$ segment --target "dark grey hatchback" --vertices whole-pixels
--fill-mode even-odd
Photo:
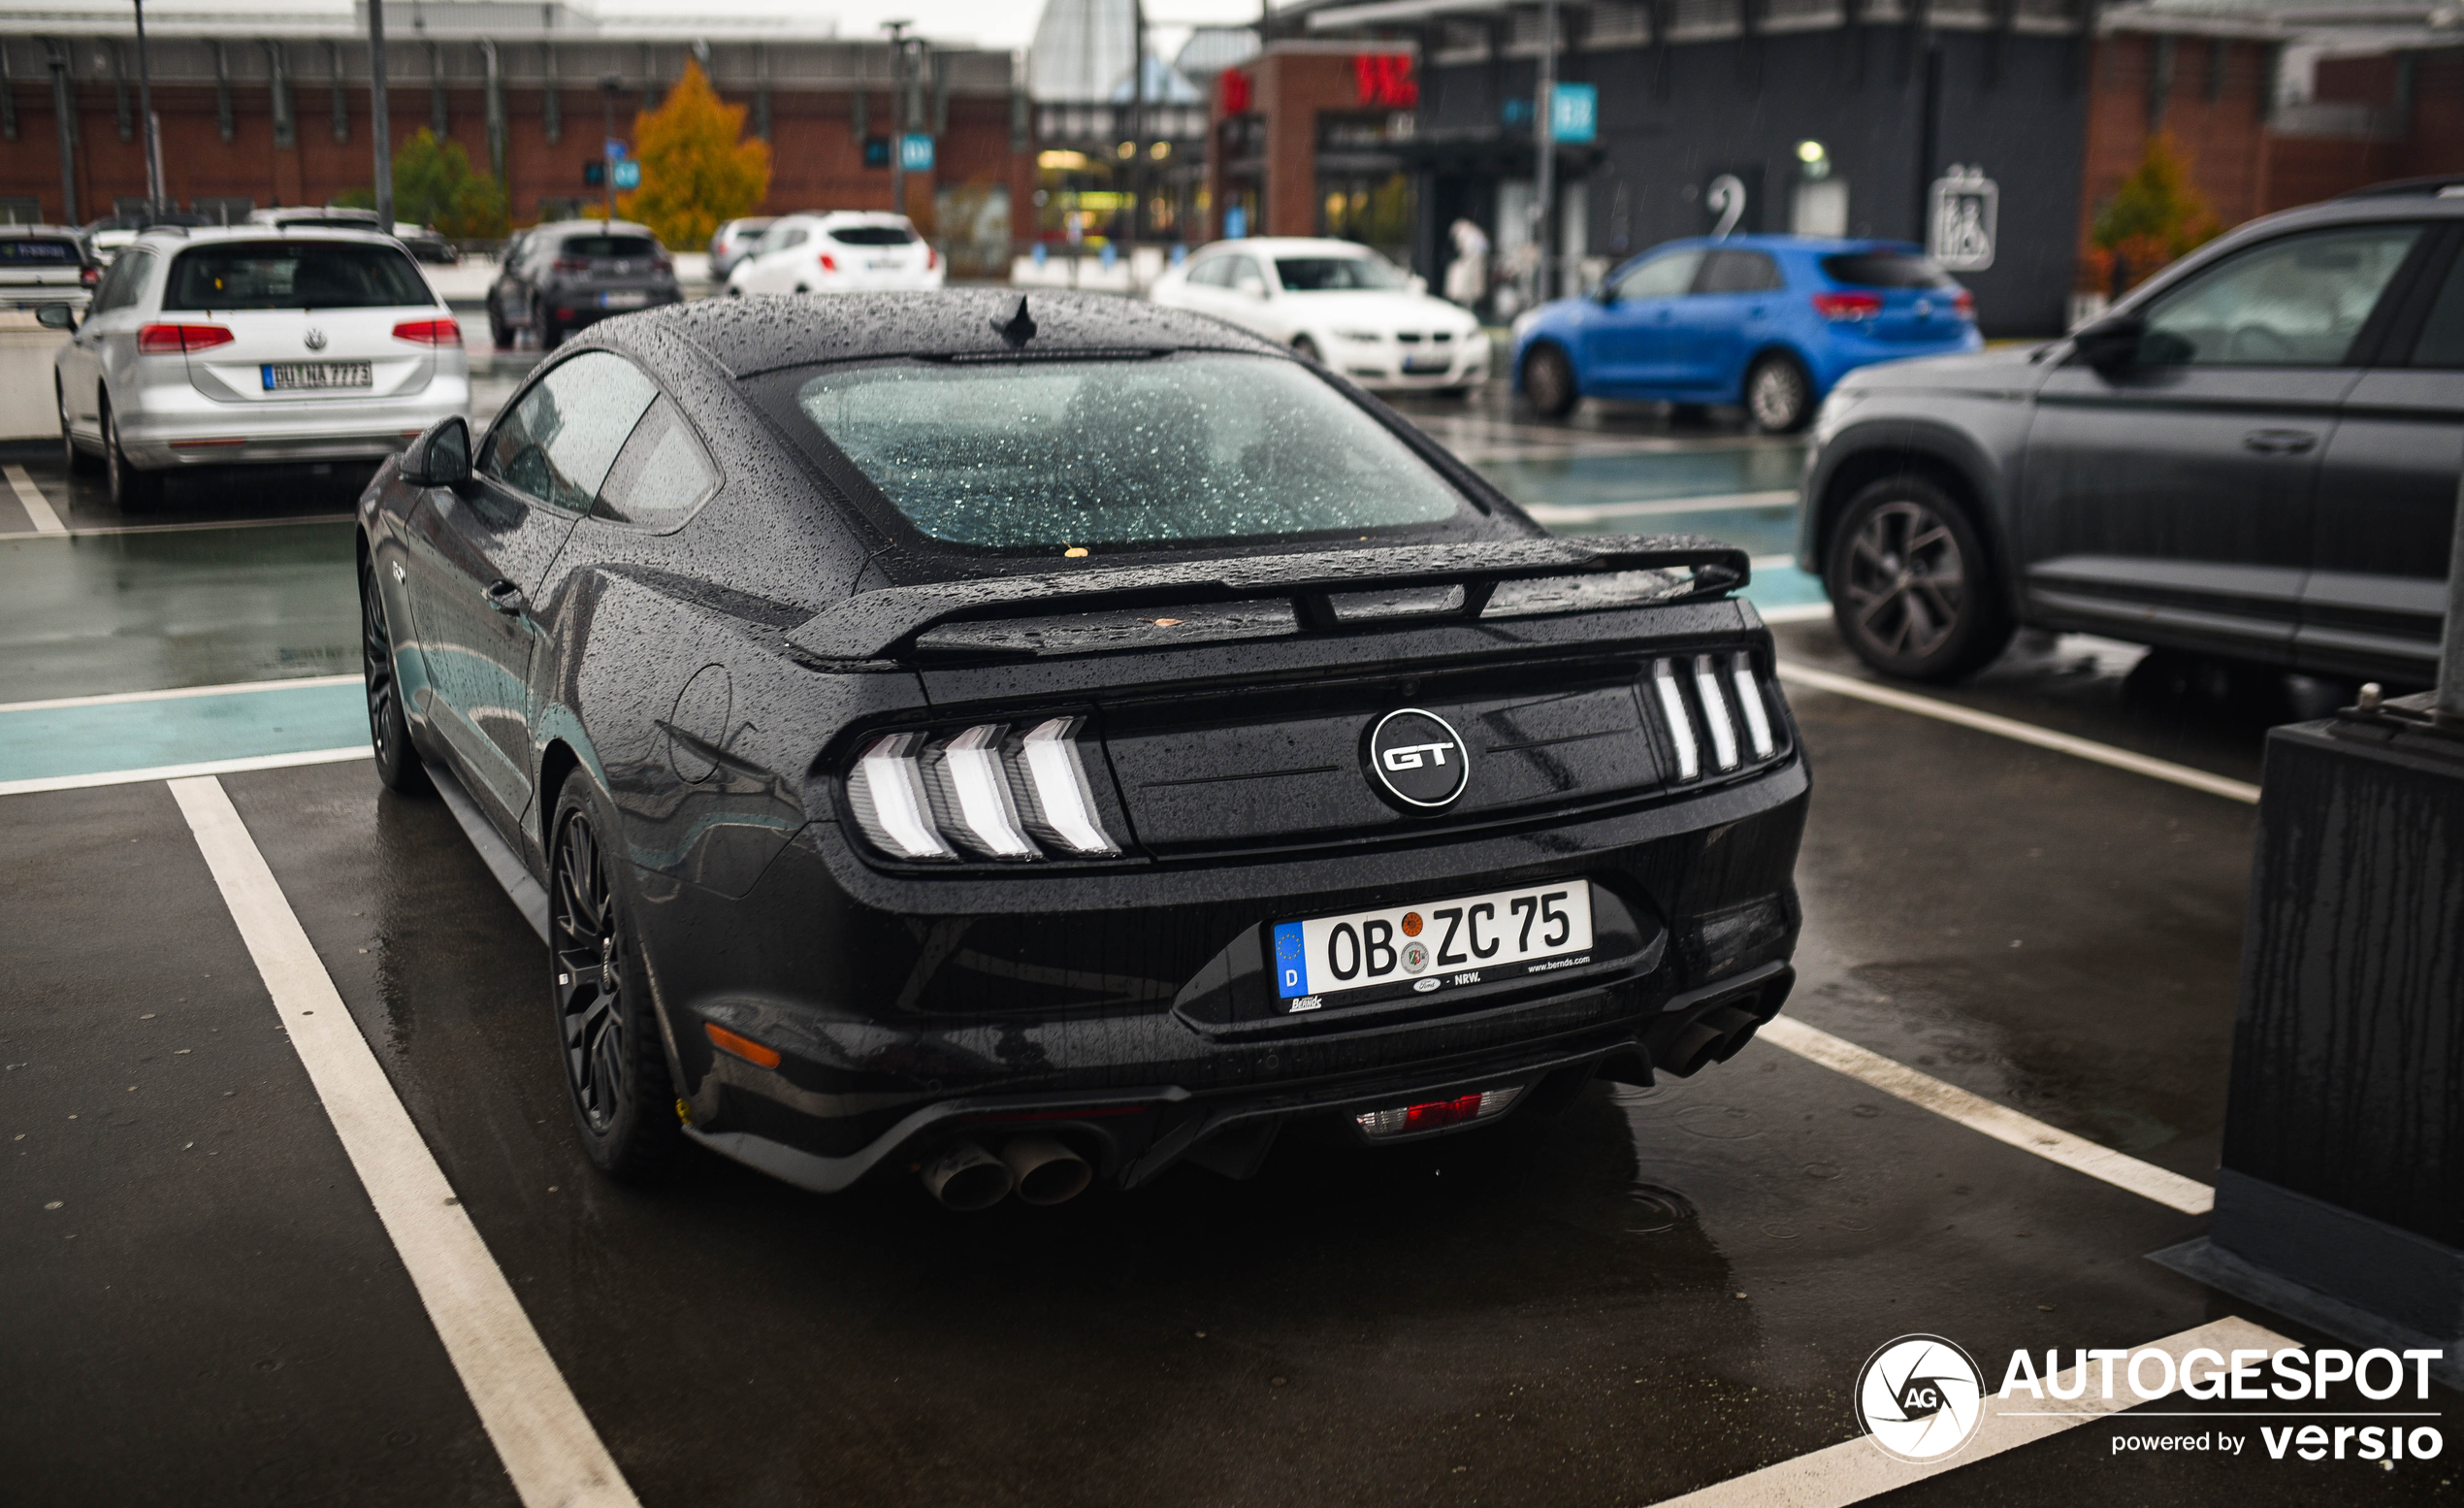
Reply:
[[[1862,369],[1834,389],[1817,420],[1799,514],[1799,563],[1825,576],[1843,637],[1862,658],[1885,673],[1935,681],[1962,677],[1996,657],[2018,625],[2075,631],[2331,674],[2425,685],[2435,674],[2464,427],[2464,180],[2395,184],[2254,221],[2193,254],[2067,339],[2038,346]]]

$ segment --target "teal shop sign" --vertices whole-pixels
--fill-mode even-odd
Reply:
[[[1595,84],[1559,82],[1551,91],[1550,133],[1553,140],[1561,143],[1582,145],[1596,142],[1598,134],[1598,92]]]

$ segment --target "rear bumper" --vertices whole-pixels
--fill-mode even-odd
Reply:
[[[1201,1161],[1297,1120],[1322,1120],[1579,1069],[1648,1082],[1654,1070],[1686,1074],[1735,1050],[1785,1000],[1799,919],[1791,878],[1810,788],[1801,757],[1746,783],[1617,814],[1421,848],[1146,873],[1130,887],[1018,886],[1009,914],[929,917],[861,904],[831,877],[835,829],[820,823],[791,843],[739,902],[647,877],[646,936],[697,1139],[801,1186],[827,1192],[970,1136],[1036,1127],[1078,1142],[1105,1179],[1132,1188],[1186,1156]],[[1342,1013],[1260,1018],[1223,1009],[1248,940],[1274,919],[1584,876],[1632,914],[1631,940],[1582,967]],[[714,1024],[781,1052],[774,1069],[715,1051],[703,1027]]]
[[[468,411],[470,388],[464,371],[439,372],[418,393],[369,399],[293,400],[246,405],[215,401],[184,385],[165,383],[144,389],[117,416],[122,443],[133,465],[149,470],[237,463],[377,459],[405,448],[410,439],[438,420]]]

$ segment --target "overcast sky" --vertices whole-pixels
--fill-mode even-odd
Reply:
[[[818,5],[809,0],[729,0],[729,14],[743,16],[781,14],[807,20],[833,16],[841,37],[876,35],[881,20],[911,19],[924,34],[947,41],[970,41],[992,49],[1023,49],[1030,43],[1042,7],[1041,0],[827,0]],[[1260,11],[1256,0],[1145,0],[1149,23],[1156,33],[1156,50],[1169,58],[1191,25],[1213,23],[1239,24],[1255,21]],[[676,0],[599,0],[596,9],[604,16],[637,14],[672,16],[689,7]]]

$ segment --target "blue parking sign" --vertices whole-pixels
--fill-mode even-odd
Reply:
[[[641,181],[641,163],[636,159],[628,158],[613,163],[613,187],[622,190],[638,189]]]
[[[1597,141],[1598,92],[1595,84],[1559,82],[1551,91],[1550,134],[1553,141],[1571,144],[1589,144]]]
[[[919,133],[902,135],[899,142],[899,160],[901,168],[908,172],[930,172],[935,166],[935,143],[931,136]]]

